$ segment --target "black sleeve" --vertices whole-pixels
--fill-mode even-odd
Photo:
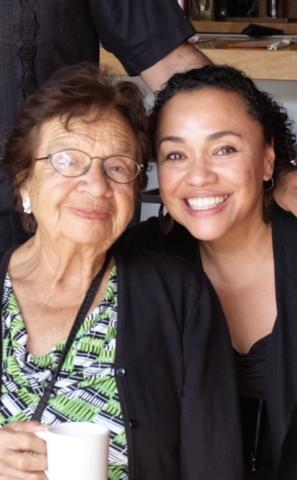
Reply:
[[[124,66],[130,75],[137,75],[142,71],[157,62],[196,32],[191,24],[184,16],[176,0],[89,0],[91,14],[101,42],[105,49],[114,53]]]
[[[214,292],[206,277],[201,277],[200,282],[201,290],[194,309],[186,320],[183,339],[184,343],[185,380],[183,392],[181,424],[182,450],[181,454],[182,462],[182,479],[187,480],[203,479],[212,480],[241,480],[243,475],[242,453],[238,398],[236,386],[233,353],[227,328],[221,308]],[[189,284],[189,295],[193,297],[193,293]]]

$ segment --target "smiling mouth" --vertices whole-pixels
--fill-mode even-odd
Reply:
[[[223,204],[229,197],[229,195],[223,195],[219,196],[215,196],[201,197],[185,199],[188,205],[192,210],[199,211],[205,211],[209,210],[214,209]]]
[[[91,220],[101,220],[105,219],[109,216],[109,212],[108,212],[104,210],[97,209],[84,207],[72,207],[71,209],[75,215],[79,217]]]

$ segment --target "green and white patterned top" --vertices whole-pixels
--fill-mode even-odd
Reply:
[[[110,429],[109,466],[108,479],[113,480],[128,480],[127,444],[122,414],[115,377],[114,367],[117,324],[117,274],[115,266],[111,272],[103,301],[86,317],[77,334],[74,342],[63,366],[42,416],[42,422],[48,424],[70,421],[89,421],[94,423],[101,422]],[[3,364],[2,395],[0,401],[0,426],[13,422],[28,421],[32,416],[63,350],[65,342],[61,342],[54,346],[48,354],[37,357],[27,351],[27,332],[11,283],[8,273],[4,285],[2,317],[3,341]]]

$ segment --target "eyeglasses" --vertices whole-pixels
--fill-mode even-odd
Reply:
[[[35,159],[35,161],[45,160],[49,160],[53,168],[60,174],[66,177],[78,177],[87,173],[91,166],[92,160],[96,158],[102,160],[101,164],[101,168],[105,176],[117,183],[124,184],[129,183],[136,179],[139,174],[143,170],[144,166],[128,156],[124,155],[114,155],[103,158],[97,156],[93,157],[84,152],[77,149],[65,149],[46,156]]]

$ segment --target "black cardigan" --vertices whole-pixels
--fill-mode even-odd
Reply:
[[[275,263],[275,272],[277,311],[277,319],[273,331],[272,341],[267,360],[265,391],[268,414],[270,419],[272,449],[276,469],[281,462],[279,480],[297,479],[297,422],[296,418],[297,398],[297,254],[297,220],[293,215],[289,214],[278,208],[275,212],[273,224],[273,239]],[[292,446],[292,439],[295,439],[294,448]]]
[[[273,210],[272,227],[274,257],[277,310],[277,317],[272,334],[272,341],[267,353],[264,396],[267,408],[271,446],[275,472],[279,471],[278,480],[296,480],[297,476],[297,254],[297,219],[293,216],[275,205]],[[175,225],[173,230],[169,235],[165,236],[160,233],[157,220],[152,218],[127,233],[122,240],[123,247],[127,250],[138,248],[144,248],[179,254],[195,261],[200,269],[201,263],[197,242],[182,226]]]
[[[213,291],[203,273],[188,261],[154,253],[147,253],[124,256],[118,252],[115,256],[118,269],[118,325],[115,370],[128,441],[129,480],[240,480],[242,474],[240,439],[232,357],[229,338],[221,310]]]

